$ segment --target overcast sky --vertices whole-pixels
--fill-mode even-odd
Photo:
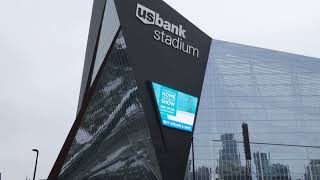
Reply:
[[[52,1],[42,0],[0,0],[0,7],[0,122],[0,170],[3,174],[3,180],[17,180],[32,177],[35,153],[30,150],[35,147],[40,150],[38,173],[38,178],[46,178],[57,156],[75,118],[86,45],[93,0],[56,0]],[[320,0],[314,0],[186,0],[166,0],[170,5],[213,38],[293,53],[316,57],[320,58]]]

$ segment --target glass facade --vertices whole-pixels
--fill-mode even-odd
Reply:
[[[267,180],[320,180],[320,59],[296,55],[221,41],[213,40],[203,87],[194,134],[194,158],[190,150],[190,156],[185,179],[192,180],[194,175],[196,180],[239,180],[246,179]],[[246,161],[245,157],[242,133],[242,122],[248,123],[252,161]],[[195,165],[194,169],[192,165],[193,158]]]
[[[100,68],[109,49],[112,44],[113,38],[116,34],[120,26],[120,21],[118,17],[117,11],[113,0],[107,0],[106,3],[105,7],[105,11],[103,17],[101,28],[101,32],[99,38],[99,43],[97,47],[97,51],[96,56],[94,63],[94,68],[93,68],[91,84],[92,84]]]
[[[149,132],[144,115],[140,99],[138,95],[138,90],[132,69],[128,64],[128,60],[127,47],[124,39],[121,32],[121,30],[108,56],[105,60],[106,62],[102,67],[101,74],[97,76],[98,80],[93,93],[74,140],[72,144],[59,176],[59,179],[68,180],[92,179],[133,180],[161,180],[161,175]]]

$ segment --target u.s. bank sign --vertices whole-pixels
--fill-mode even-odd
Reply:
[[[158,28],[162,28],[162,30],[155,29],[154,32],[153,37],[154,39],[163,43],[171,47],[198,58],[199,56],[199,49],[189,44],[188,44],[184,41],[186,38],[186,31],[181,24],[177,25],[170,22],[160,17],[160,14],[138,3],[137,5],[136,12],[136,16],[140,21],[144,23],[144,24],[157,26]],[[173,34],[177,37],[172,37],[171,34]]]

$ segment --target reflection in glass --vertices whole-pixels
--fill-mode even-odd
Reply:
[[[134,180],[161,180],[160,172],[143,111],[132,69],[128,64],[128,58],[125,41],[121,32],[120,32],[102,70],[91,98],[81,123],[60,174],[58,179],[69,180],[91,179]]]
[[[250,168],[252,179],[261,180],[320,180],[320,147],[320,121],[320,59],[296,55],[226,42],[213,40],[211,49],[201,97],[194,135],[195,157],[195,175],[197,180],[202,180],[200,168],[207,168],[210,176],[206,179],[235,180],[245,179],[246,169]],[[248,124],[250,135],[252,159],[248,168],[245,158],[241,126],[243,122]],[[192,153],[190,153],[190,162],[187,167],[186,180],[193,180],[192,166]],[[263,142],[267,144],[255,144]]]

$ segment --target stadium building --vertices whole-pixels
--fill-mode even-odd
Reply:
[[[320,177],[319,161],[320,155],[320,59],[291,54],[212,39],[170,7],[165,2],[157,0],[94,0],[93,8],[76,119],[66,139],[48,178],[65,180],[86,179],[135,180],[236,180],[248,179],[267,180],[297,179],[314,180]],[[242,123],[248,124],[252,159],[246,158],[242,135]]]

